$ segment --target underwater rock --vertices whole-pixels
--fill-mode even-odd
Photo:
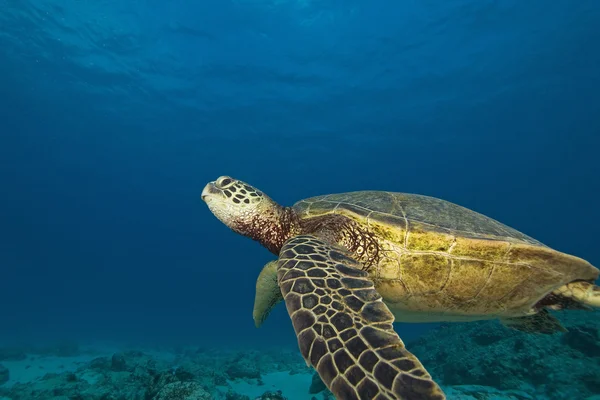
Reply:
[[[583,374],[579,376],[579,381],[583,383],[587,387],[590,392],[596,393],[600,393],[600,374],[597,374],[592,371]]]
[[[164,386],[154,398],[156,400],[212,400],[212,396],[203,389],[201,385],[195,382],[174,382]]]
[[[2,385],[8,381],[10,377],[8,368],[7,368],[0,364],[0,385]]]
[[[231,390],[230,390],[226,393],[225,400],[250,400],[250,397],[245,395],[242,395],[238,393]]]
[[[127,369],[127,365],[125,357],[122,353],[116,353],[112,355],[111,362],[111,369],[116,372],[120,372],[128,370]]]
[[[106,370],[110,369],[110,362],[108,358],[106,357],[97,357],[90,362],[90,368],[95,369],[102,370]]]
[[[309,394],[316,394],[321,392],[326,389],[326,385],[323,382],[319,375],[315,372],[312,377],[311,385],[310,386],[309,390]]]
[[[270,391],[266,392],[262,395],[256,398],[255,400],[287,400],[283,395],[281,390],[279,390],[275,392]]]
[[[481,346],[485,346],[490,345],[499,341],[503,339],[506,336],[498,330],[494,330],[490,331],[486,331],[478,332],[472,337],[474,342]]]
[[[278,372],[288,372],[292,375],[300,373],[306,373],[313,369],[306,366],[306,364],[296,349],[292,348],[273,348],[259,353],[253,361],[260,366],[261,373]]]
[[[598,329],[584,326],[578,326],[570,329],[563,337],[563,343],[564,343],[574,349],[578,350],[587,355],[596,356],[600,356],[600,333]]]
[[[233,363],[228,366],[225,372],[229,377],[231,379],[243,378],[258,379],[260,378],[260,372],[257,366],[250,363],[248,360],[243,359]]]
[[[448,398],[457,400],[462,399],[483,399],[506,400],[534,400],[534,397],[527,393],[522,391],[516,390],[501,391],[495,388],[477,385],[460,385],[454,386],[448,391]]]
[[[63,398],[70,399],[100,400],[97,389],[84,380],[77,379],[73,380],[73,373],[65,373],[59,374],[53,373],[49,373],[38,379],[25,383],[16,383],[10,387],[6,396],[11,399],[28,400],[39,400]]]
[[[212,376],[215,385],[220,386],[225,386],[228,384],[227,381],[227,377],[224,373],[217,371],[216,370]]]
[[[194,380],[195,376],[194,374],[183,367],[177,367],[173,369],[173,373],[178,380],[183,382],[185,381],[189,381]]]

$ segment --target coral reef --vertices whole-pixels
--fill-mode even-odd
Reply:
[[[157,400],[208,400],[212,399],[211,395],[202,388],[202,386],[195,382],[171,382],[173,383],[166,384],[154,398]]]
[[[334,400],[314,371],[308,368],[295,348],[239,351],[195,348],[166,349],[162,348],[137,349],[90,355],[83,361],[72,364],[73,369],[50,372],[26,382],[13,382],[12,364],[34,365],[45,357],[73,357],[77,360],[86,352],[73,345],[68,347],[0,349],[0,354],[7,359],[0,367],[0,399],[23,400],[65,399],[114,400],[128,399],[137,400]],[[600,325],[595,313],[575,311],[558,315],[569,332],[553,335],[533,335],[511,330],[494,321],[443,325],[406,346],[420,358],[432,375],[443,387],[449,400],[600,400]]]
[[[127,371],[127,365],[126,360],[124,355],[120,353],[117,353],[112,355],[111,362],[111,370],[118,372]]]
[[[257,386],[261,384],[261,371],[265,373],[285,371],[291,374],[299,371],[308,372],[307,368],[294,349],[261,352],[257,351],[237,352],[192,350],[188,349],[184,351],[163,351],[164,357],[149,354],[138,350],[124,351],[98,357],[92,357],[73,371],[47,373],[40,378],[29,382],[18,382],[6,387],[0,388],[0,398],[4,397],[15,400],[39,400],[51,398],[102,400],[118,400],[122,399],[145,400],[203,400],[216,399],[239,400],[285,400],[283,393],[264,389],[263,395],[252,398],[236,392],[231,387],[230,382],[238,380],[250,380]],[[0,384],[4,370],[8,381],[8,369],[0,366]]]
[[[545,335],[527,334],[506,328],[496,321],[467,323],[463,324],[446,324],[412,343],[408,343],[408,347],[427,367],[432,376],[445,386],[460,385],[480,385],[506,391],[518,389],[532,398],[546,398],[556,400],[585,399],[600,392],[600,327],[596,313],[583,311],[571,311],[557,314],[568,330],[565,334]]]
[[[281,391],[277,391],[275,392],[266,392],[262,395],[255,400],[286,400],[285,396],[284,398]]]

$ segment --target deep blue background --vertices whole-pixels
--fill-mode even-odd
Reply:
[[[215,219],[198,197],[204,184],[224,173],[245,180],[285,205],[313,195],[363,189],[415,192],[440,197],[488,214],[554,247],[600,264],[599,247],[600,51],[600,3],[596,0],[293,1],[202,0],[92,1],[0,0],[0,338],[24,340],[67,338],[152,340],[248,344],[296,342],[283,306],[257,331],[251,317],[256,275],[272,256],[257,244],[232,233]],[[417,325],[398,326],[403,338],[419,333]]]

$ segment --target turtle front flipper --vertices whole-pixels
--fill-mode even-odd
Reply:
[[[256,289],[253,313],[253,317],[256,327],[260,327],[272,310],[283,298],[278,284],[277,277],[278,260],[274,260],[265,265],[259,275],[256,284]]]
[[[446,397],[417,358],[406,349],[402,341],[393,329],[394,317],[382,300],[361,264],[349,256],[344,249],[330,244],[314,236],[303,235],[292,238],[285,243],[280,252],[278,274],[279,285],[297,336],[300,350],[305,360],[316,369],[322,380],[338,400],[362,399],[429,400],[442,400]]]

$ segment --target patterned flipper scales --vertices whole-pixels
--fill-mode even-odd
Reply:
[[[330,244],[314,236],[302,235],[290,239],[281,250],[279,260],[278,281],[298,339],[299,348],[305,360],[316,369],[322,380],[338,400],[391,400],[442,400],[446,397],[416,357],[407,350],[392,326],[394,318],[359,262],[351,258],[344,249]]]

